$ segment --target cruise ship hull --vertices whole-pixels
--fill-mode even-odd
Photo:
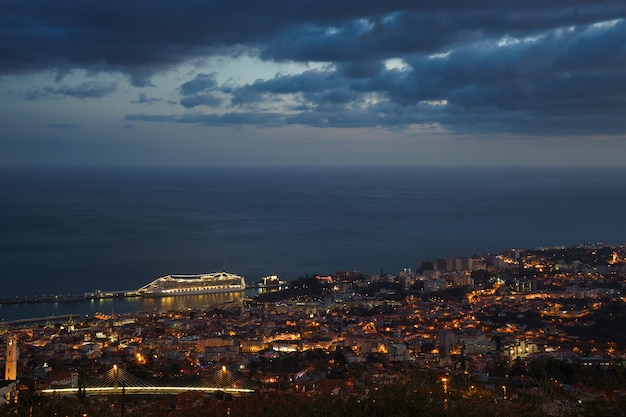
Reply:
[[[156,297],[179,296],[196,295],[209,294],[226,293],[241,292],[245,291],[245,287],[232,287],[228,288],[211,288],[195,290],[168,290],[149,292],[141,292],[142,297]]]
[[[218,273],[185,275],[169,275],[158,278],[150,283],[139,289],[138,293],[145,297],[158,297],[181,296],[208,294],[243,292],[246,288],[245,280],[240,276],[223,272]]]

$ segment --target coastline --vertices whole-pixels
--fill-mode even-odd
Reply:
[[[234,301],[240,298],[252,296],[255,290],[250,289],[243,292],[172,296],[160,297],[143,297],[139,296],[117,297],[87,298],[83,296],[61,298],[47,297],[49,301],[41,297],[31,297],[32,302],[19,303],[13,298],[11,303],[0,304],[0,325],[5,325],[16,320],[26,320],[34,318],[48,318],[53,322],[55,317],[70,315],[77,317],[91,316],[98,314],[116,315],[120,314],[158,311],[162,312],[183,310],[191,308],[204,308]]]

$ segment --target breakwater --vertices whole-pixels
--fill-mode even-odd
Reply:
[[[97,291],[81,294],[50,295],[24,297],[0,298],[0,305],[22,304],[45,303],[66,302],[83,301],[87,299],[121,298],[134,297],[138,297],[141,295],[136,291]]]
[[[2,324],[9,326],[19,325],[26,324],[33,324],[43,322],[55,322],[67,320],[78,316],[78,314],[63,314],[65,315],[53,316],[37,317],[31,318],[11,320],[2,322]]]

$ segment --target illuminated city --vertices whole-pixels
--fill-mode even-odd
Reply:
[[[303,277],[291,282],[280,282],[277,276],[263,278],[259,295],[199,309],[89,317],[3,328],[6,352],[2,357],[8,382],[4,408],[16,410],[33,389],[45,397],[88,398],[75,407],[96,413],[96,398],[108,398],[114,408],[123,397],[129,414],[158,415],[158,409],[177,397],[170,415],[193,415],[186,404],[190,401],[232,413],[260,413],[269,395],[275,402],[348,398],[373,401],[372,393],[400,386],[433,390],[443,413],[451,413],[464,401],[486,401],[496,414],[499,407],[527,407],[530,400],[539,415],[583,415],[600,402],[608,410],[623,403],[625,390],[626,336],[622,326],[625,310],[626,247],[599,244],[529,250],[513,249],[477,257],[440,259],[424,262],[417,271],[403,270],[396,274],[369,274],[356,271],[338,271],[332,275]]]
[[[626,0],[547,1],[543,0],[475,1],[288,0],[170,1],[1,0],[0,5],[0,283],[0,417],[626,417]]]

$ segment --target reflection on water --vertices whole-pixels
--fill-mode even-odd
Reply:
[[[74,314],[78,317],[91,316],[97,313],[102,313],[107,315],[147,311],[157,311],[161,312],[182,310],[190,308],[203,309],[220,304],[226,303],[243,298],[246,294],[242,292],[232,293],[207,294],[165,297],[140,297],[118,298],[89,299],[76,301],[41,303],[0,305],[0,322],[30,318]]]
[[[135,297],[134,300],[138,301],[142,307],[135,311],[147,310],[156,311],[182,310],[188,308],[204,308],[218,304],[222,304],[243,298],[244,292],[237,293],[229,293],[207,294],[180,296],[158,297]]]

